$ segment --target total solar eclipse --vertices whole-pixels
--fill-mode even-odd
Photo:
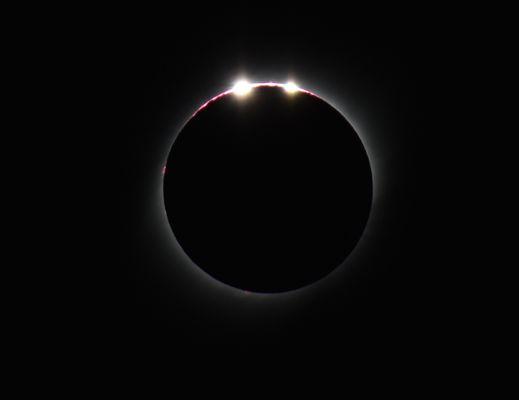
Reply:
[[[203,104],[182,128],[172,146],[164,172],[164,202],[168,219],[175,237],[185,253],[200,268],[219,281],[237,288],[254,292],[271,293],[293,290],[320,280],[342,264],[355,247],[365,228],[371,207],[373,188],[371,169],[366,151],[357,133],[341,113],[320,97],[293,84],[262,83],[252,84],[240,80],[234,87]]]

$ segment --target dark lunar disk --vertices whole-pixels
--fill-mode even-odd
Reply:
[[[372,176],[367,154],[357,134],[345,118],[334,108],[318,97],[302,92],[291,94],[278,87],[256,87],[248,96],[225,95],[207,105],[188,122],[176,138],[168,159],[164,181],[164,196],[167,215],[174,234],[180,245],[193,262],[217,280],[241,289],[257,292],[279,292],[299,288],[323,278],[342,263],[355,247],[366,225],[372,201]]]

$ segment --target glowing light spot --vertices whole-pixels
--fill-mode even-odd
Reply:
[[[288,82],[282,86],[284,87],[284,88],[286,92],[291,94],[294,93],[298,92],[300,90],[298,86],[293,82]]]
[[[219,94],[208,100],[203,104],[193,113],[192,117],[204,109],[210,104],[228,95],[233,94],[241,97],[246,95],[250,93],[254,88],[271,87],[282,88],[286,93],[290,94],[298,92],[303,93],[319,98],[317,94],[297,86],[295,83],[291,82],[284,83],[270,82],[264,82],[250,83],[244,80],[241,80],[236,82],[232,89],[230,89]]]
[[[240,97],[247,95],[251,91],[253,86],[251,84],[244,80],[239,80],[241,81],[236,82],[232,90],[234,94],[235,94]]]

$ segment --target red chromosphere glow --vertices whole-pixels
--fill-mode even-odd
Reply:
[[[227,95],[235,93],[233,89],[228,90],[219,94],[207,101],[195,111],[191,118],[195,116],[199,112],[205,108],[211,103]],[[277,87],[285,89],[287,84],[272,82],[262,82],[260,83],[253,83],[249,84],[250,89],[261,87]],[[307,90],[298,87],[296,91],[304,93],[320,98],[316,94]]]

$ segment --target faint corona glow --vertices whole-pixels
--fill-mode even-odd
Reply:
[[[232,90],[233,93],[240,97],[242,97],[250,93],[252,89],[252,85],[246,81],[245,80],[241,80],[237,82],[236,82]]]

